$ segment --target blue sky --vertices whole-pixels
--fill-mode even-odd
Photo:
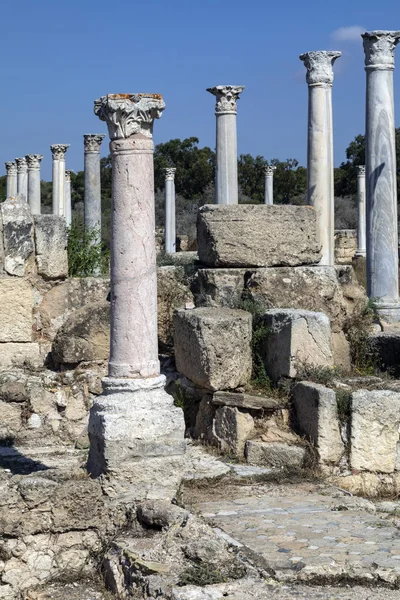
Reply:
[[[154,129],[155,143],[178,137],[198,136],[202,145],[215,146],[214,99],[204,88],[219,84],[238,84],[247,86],[238,105],[238,153],[262,154],[267,158],[296,158],[304,165],[306,160],[307,90],[304,67],[298,57],[300,53],[312,50],[341,50],[343,55],[336,63],[333,93],[335,160],[338,165],[344,158],[345,148],[355,135],[364,131],[365,77],[360,29],[400,29],[400,4],[394,0],[337,0],[333,3],[315,0],[269,2],[265,0],[75,0],[21,0],[10,2],[3,1],[1,14],[3,26],[0,42],[2,82],[1,109],[2,120],[1,163],[29,153],[44,153],[42,177],[51,178],[50,143],[71,143],[67,156],[67,167],[77,171],[83,168],[83,133],[106,132],[106,127],[93,113],[93,100],[106,93],[147,92],[163,94],[167,107]],[[395,81],[396,124],[400,124],[400,52],[398,48]],[[109,153],[106,140],[103,144],[103,155]]]

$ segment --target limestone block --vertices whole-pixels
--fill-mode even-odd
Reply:
[[[19,431],[22,425],[21,416],[21,405],[17,404],[0,401],[0,440],[10,437],[14,437]]]
[[[57,279],[67,277],[68,273],[67,238],[66,222],[64,217],[53,215],[34,215],[36,261],[39,274],[46,279]]]
[[[304,447],[300,446],[292,445],[280,442],[272,442],[272,443],[253,440],[248,440],[245,446],[245,454],[247,462],[251,464],[290,469],[297,469],[302,467],[304,463],[306,455],[306,451]]]
[[[395,469],[397,448],[399,440],[400,412],[400,393],[384,390],[376,391],[358,390],[352,394],[351,439],[351,447],[350,460],[351,468],[355,470],[388,473],[393,473]]]
[[[273,381],[277,381],[282,377],[296,377],[299,368],[303,365],[316,368],[333,368],[333,360],[331,348],[331,332],[329,320],[325,314],[308,311],[285,309],[273,309],[266,312],[264,316],[264,323],[267,329],[267,333],[261,345],[261,352],[267,372]]]
[[[335,264],[352,264],[352,260],[356,252],[357,248],[357,230],[346,229],[344,230],[336,230],[334,238],[335,242]]]
[[[396,448],[396,452],[395,469],[396,471],[400,471],[400,442],[398,442]]]
[[[0,342],[30,342],[32,339],[33,313],[33,292],[32,287],[28,281],[23,279],[7,278],[0,278]]]
[[[336,395],[334,391],[322,385],[308,382],[300,382],[294,388],[292,394],[292,399],[296,417],[299,433],[306,435],[309,440],[316,446],[319,456],[321,462],[327,464],[336,464],[340,459],[344,452],[344,446],[341,438],[336,399]]]
[[[334,358],[334,365],[348,372],[351,368],[351,360],[350,345],[343,331],[339,331],[337,332],[332,332],[331,342],[333,358]]]
[[[241,392],[232,392],[220,391],[213,394],[212,399],[212,404],[218,406],[231,406],[244,409],[256,411],[272,411],[285,406],[286,404],[286,400],[282,398],[278,398],[265,396],[256,396]]]
[[[29,206],[23,196],[19,195],[14,198],[11,197],[0,204],[0,208],[3,230],[4,262],[4,268],[7,273],[11,275],[22,277],[32,268],[32,261],[30,260],[34,253],[33,230],[33,221],[31,212]]]
[[[188,303],[193,303],[193,296],[188,287],[184,282],[184,267],[165,266],[157,269],[157,298],[158,302],[157,306],[158,314],[158,338],[161,343],[168,346],[173,346],[173,313],[176,308],[183,308]]]
[[[216,408],[213,406],[212,399],[213,398],[211,394],[205,394],[199,404],[195,422],[195,426],[193,432],[193,436],[195,439],[199,439],[210,442],[214,441],[213,425]]]
[[[206,389],[215,390],[233,389],[246,384],[251,377],[252,365],[251,340],[252,334],[252,318],[250,313],[239,310],[232,310],[224,308],[200,308],[196,309],[176,311],[174,317],[174,337],[175,357],[177,370],[198,385]]]
[[[241,299],[245,285],[245,279],[246,269],[199,269],[196,273],[193,281],[191,287],[197,307],[205,306],[224,307],[228,307],[232,308],[238,305]]]
[[[222,452],[227,453],[239,458],[243,458],[245,444],[247,440],[253,432],[254,428],[254,420],[250,414],[240,412],[236,407],[227,407],[218,408],[215,415],[213,430],[214,434],[220,445]]]
[[[314,209],[308,206],[224,205],[205,205],[199,209],[197,223],[197,236],[199,260],[206,265],[214,267],[247,267],[292,266],[318,263],[320,259],[320,245],[316,240],[316,215]]]
[[[12,367],[20,367],[28,365],[35,368],[43,366],[45,357],[41,355],[40,346],[36,343],[17,343],[9,342],[9,343],[0,343],[0,369],[6,369]]]

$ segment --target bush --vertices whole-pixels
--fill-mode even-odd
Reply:
[[[86,277],[102,275],[107,275],[109,270],[109,251],[99,240],[99,228],[93,228],[89,230],[85,230],[83,217],[73,219],[72,223],[68,230],[68,255],[69,277]]]

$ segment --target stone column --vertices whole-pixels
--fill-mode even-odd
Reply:
[[[216,118],[216,169],[215,198],[216,204],[238,204],[237,148],[236,116],[237,112],[236,102],[245,86],[219,85],[206,90],[216,97],[216,106],[215,110]]]
[[[164,391],[165,377],[160,374],[157,333],[157,285],[154,196],[153,147],[152,131],[154,119],[160,117],[165,105],[162,96],[154,94],[116,94],[102,97],[95,102],[95,114],[108,125],[112,166],[111,299],[111,336],[108,375],[103,381],[103,394],[97,398],[91,411],[89,424],[90,448],[88,471],[95,477],[103,473],[136,496],[143,497],[152,487],[152,494],[169,495],[180,479],[182,455],[185,450],[183,412],[173,406],[172,398]]]
[[[264,204],[269,205],[273,205],[273,178],[274,172],[277,168],[274,166],[265,166],[265,195]]]
[[[23,195],[26,201],[27,200],[28,192],[27,165],[26,158],[24,157],[14,159],[17,165],[17,193]]]
[[[89,230],[98,229],[98,234],[95,243],[101,243],[101,189],[100,166],[100,150],[101,144],[105,136],[104,134],[85,134],[84,136],[84,215],[85,229]]]
[[[357,174],[357,189],[358,211],[357,243],[357,250],[355,254],[356,257],[366,257],[366,215],[365,192],[365,166],[357,166],[358,173]]]
[[[176,169],[174,168],[166,168],[165,171],[165,241],[165,254],[172,254],[176,252],[176,237],[175,214],[175,185],[174,181]]]
[[[37,215],[41,214],[41,187],[40,166],[43,155],[37,154],[30,154],[25,157],[27,162],[28,174],[28,201],[32,214]]]
[[[332,112],[332,103],[333,63],[342,55],[338,51],[317,51],[303,54],[299,57],[305,64],[307,71],[306,79],[309,91],[308,120],[308,142],[307,173],[308,177],[307,190],[308,204],[315,208],[317,217],[317,234],[322,247],[321,265],[329,266],[334,264],[334,189],[333,170],[334,166],[333,155]]]
[[[72,212],[71,189],[71,176],[72,170],[65,170],[65,187],[64,191],[65,195],[65,216],[67,227],[71,226],[72,218]]]
[[[374,300],[378,314],[385,320],[391,322],[400,322],[398,262],[398,241],[395,130],[393,85],[394,49],[400,38],[400,31],[372,31],[363,34],[367,83],[366,88],[366,242],[367,266],[367,295]]]
[[[7,193],[7,198],[11,197],[15,197],[17,194],[17,166],[15,161],[5,163],[7,174],[7,188],[6,195]]]
[[[55,144],[50,146],[53,160],[52,171],[52,200],[53,214],[56,215],[65,217],[65,154],[70,145],[68,144]]]

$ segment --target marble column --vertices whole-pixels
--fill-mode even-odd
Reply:
[[[176,169],[174,168],[166,168],[165,171],[165,241],[165,254],[172,254],[176,252],[176,237],[175,214],[175,185],[174,181]]]
[[[40,166],[43,155],[37,154],[30,154],[25,157],[27,162],[28,174],[28,201],[32,214],[37,215],[41,214],[41,187]]]
[[[52,211],[54,215],[63,216],[65,217],[65,154],[70,145],[68,144],[55,144],[50,146],[53,161],[52,168]]]
[[[215,198],[216,204],[238,204],[238,186],[237,163],[237,134],[236,127],[237,101],[245,86],[220,85],[211,88],[207,88],[207,91],[216,96],[216,106],[215,110],[216,120],[216,167]]]
[[[332,117],[332,101],[333,65],[337,58],[341,57],[341,52],[333,51],[316,51],[302,54],[300,58],[304,63],[307,70],[306,79],[309,91],[308,110],[307,192],[307,203],[315,208],[317,220],[317,233],[318,239],[322,246],[322,257],[319,265],[328,266],[334,265],[334,188],[333,171],[334,167],[333,150]]]
[[[6,195],[7,193],[7,198],[11,197],[15,197],[17,194],[17,166],[15,161],[11,161],[5,163],[7,174],[7,188]]]
[[[265,189],[264,204],[269,205],[273,205],[273,178],[274,172],[277,168],[274,166],[265,166]]]
[[[84,136],[84,214],[85,230],[97,230],[96,244],[101,242],[101,189],[100,166],[100,150],[101,144],[105,136],[104,134],[85,134]]]
[[[366,211],[365,188],[366,190],[365,181],[365,166],[357,166],[357,190],[358,212],[357,242],[357,250],[355,254],[356,257],[366,257]]]
[[[183,413],[173,405],[172,397],[164,391],[165,377],[160,374],[157,332],[157,285],[153,156],[154,148],[152,134],[154,119],[159,118],[165,106],[162,96],[155,94],[114,94],[101,97],[95,101],[95,114],[108,125],[112,166],[111,284],[111,308],[110,357],[107,376],[103,381],[103,394],[96,399],[91,411],[89,424],[90,448],[88,469],[93,477],[105,473],[135,497],[146,495],[150,486],[153,490],[177,485],[181,475],[182,456],[185,450]],[[160,494],[168,496],[169,492],[164,489]]]
[[[65,198],[65,216],[67,227],[71,226],[72,218],[72,212],[71,189],[71,176],[72,170],[65,170],[65,186],[64,190]]]
[[[386,322],[400,322],[398,262],[397,188],[393,79],[394,61],[394,49],[400,39],[400,31],[373,31],[362,34],[365,54],[366,86],[366,243],[367,265],[367,295],[374,300],[377,312]]]
[[[27,201],[28,191],[27,165],[26,157],[20,157],[15,159],[17,166],[17,193],[22,194]]]

